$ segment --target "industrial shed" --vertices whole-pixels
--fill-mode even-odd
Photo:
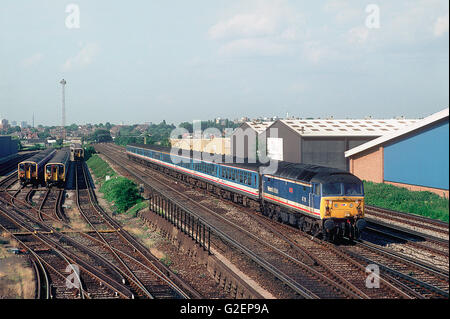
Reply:
[[[374,119],[354,120],[346,119],[342,120],[332,119],[319,119],[291,120],[279,120],[273,123],[267,130],[267,148],[269,156],[274,159],[297,163],[311,164],[331,167],[349,171],[349,164],[343,153],[348,150],[388,133],[396,131],[415,122],[417,120],[397,119],[378,120]],[[273,137],[272,129],[278,129],[277,137]]]
[[[380,183],[387,183],[407,188],[411,190],[426,190],[448,198],[449,192],[449,110],[448,108],[395,132],[389,133],[345,152],[345,156],[350,160],[350,172],[364,180]]]
[[[245,122],[235,130],[231,136],[230,143],[230,148],[232,152],[232,156],[238,158],[247,158],[255,156],[257,147],[257,140],[262,133],[265,132],[268,127],[274,123],[272,122],[266,122],[254,121],[252,122]]]
[[[17,154],[18,150],[18,146],[17,142],[11,139],[11,136],[0,136],[0,162],[3,158],[4,159],[13,155]]]

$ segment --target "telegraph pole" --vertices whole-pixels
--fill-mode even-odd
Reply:
[[[66,123],[65,114],[65,88],[66,82],[63,78],[60,82],[60,83],[62,86],[62,132],[61,130],[62,136],[63,141],[65,138],[65,121]]]

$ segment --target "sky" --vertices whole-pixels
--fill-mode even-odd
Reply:
[[[449,106],[449,0],[378,0],[362,1],[326,0],[322,1],[284,0],[169,0],[135,1],[77,0],[70,1],[52,0],[3,0],[0,9],[0,118],[30,123],[34,112],[36,125],[61,125],[61,78],[66,79],[66,123],[137,123],[166,121],[170,123],[221,118],[292,116],[303,118],[311,117],[358,118],[370,116],[374,118],[390,118],[398,116],[422,118]]]

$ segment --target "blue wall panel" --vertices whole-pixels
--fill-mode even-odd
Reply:
[[[449,120],[435,125],[423,131],[421,131],[413,135],[396,141],[391,144],[385,146],[384,153],[384,179],[387,181],[445,189],[449,189]]]

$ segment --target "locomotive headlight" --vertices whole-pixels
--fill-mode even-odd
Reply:
[[[334,204],[334,207],[337,208],[338,206],[338,204]]]
[[[354,206],[352,202],[349,206],[350,208],[354,208],[352,207]]]

